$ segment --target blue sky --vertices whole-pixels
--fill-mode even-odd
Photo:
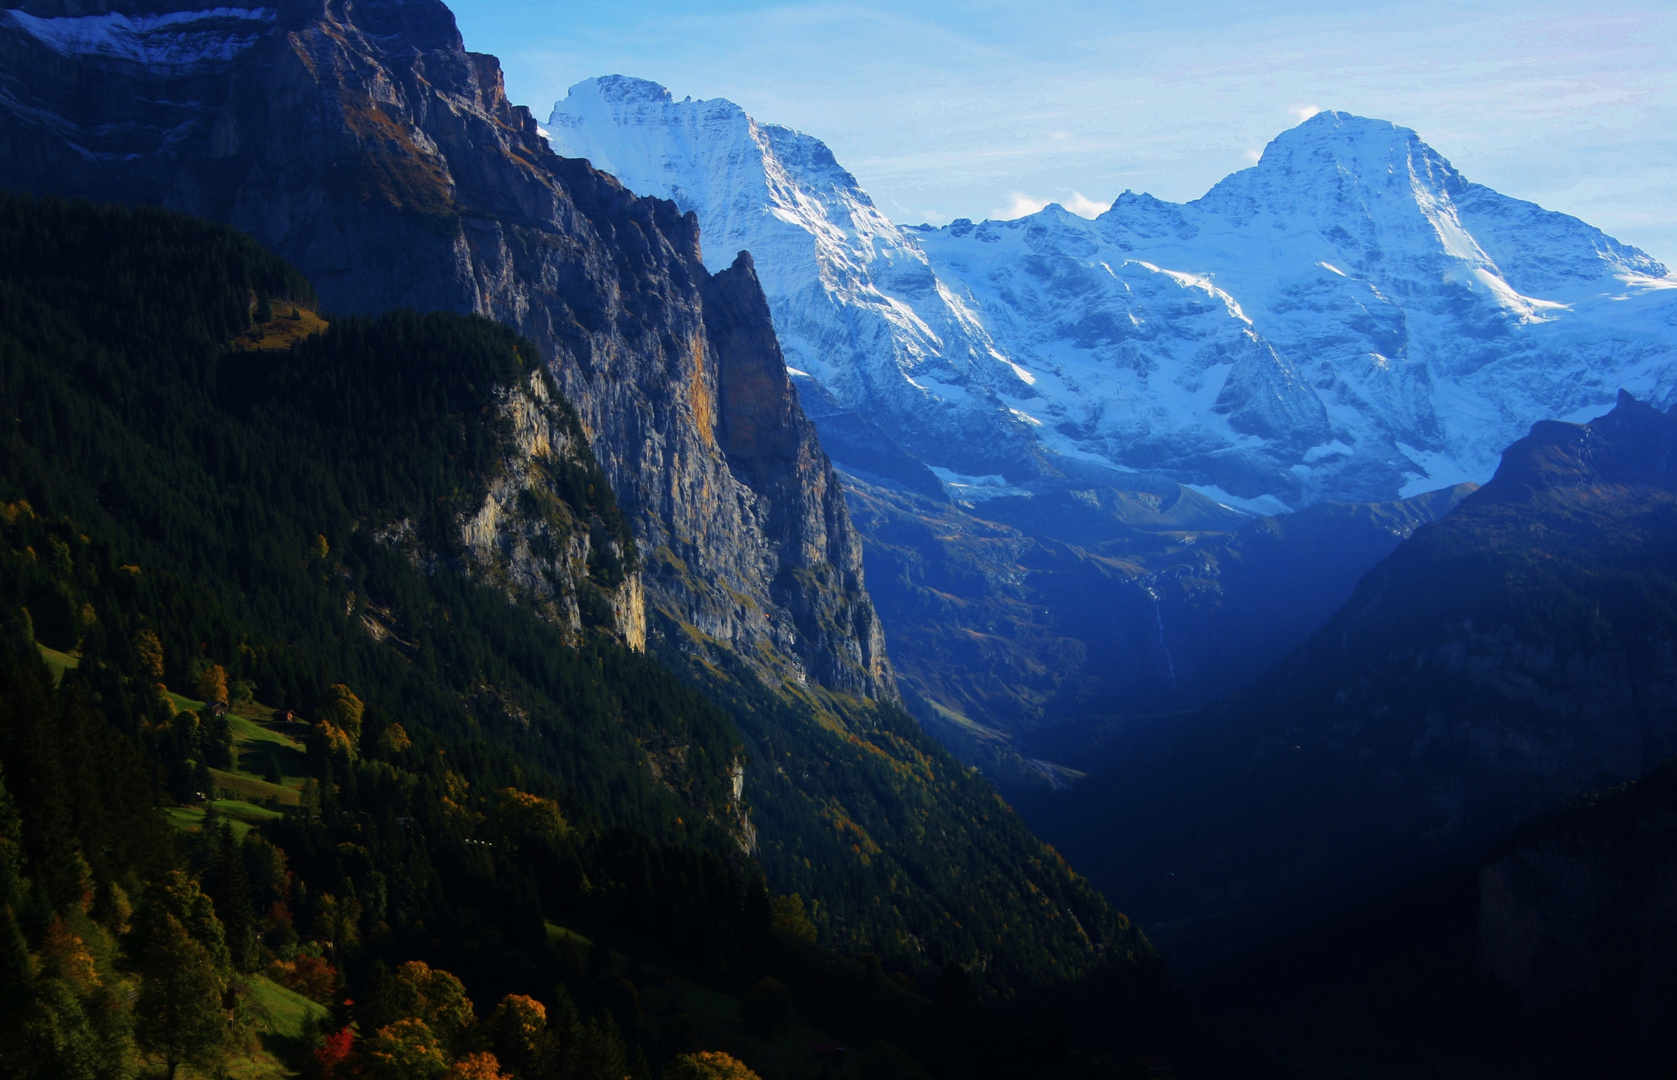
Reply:
[[[1017,215],[1050,200],[1090,213],[1128,187],[1178,201],[1196,197],[1224,175],[1250,163],[1268,140],[1318,107],[1342,109],[1411,126],[1473,180],[1583,218],[1677,267],[1677,5],[1665,0],[1573,2],[1246,2],[1094,3],[1065,0],[872,3],[450,0],[469,48],[502,58],[511,96],[543,118],[572,83],[612,72],[653,79],[680,97],[730,97],[758,119],[798,128],[825,140],[889,216],[904,222]]]

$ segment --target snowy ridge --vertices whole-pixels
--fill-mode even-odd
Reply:
[[[756,122],[729,101],[675,101],[657,84],[613,76],[581,83],[555,109],[548,126],[557,152],[589,158],[639,192],[661,195],[698,214],[713,266],[745,247],[754,254],[790,364],[821,384],[844,407],[877,420],[968,501],[981,492],[1138,471],[1162,474],[1244,510],[1273,511],[1331,499],[1378,500],[1490,477],[1501,451],[1541,418],[1587,419],[1611,408],[1619,387],[1666,407],[1677,400],[1677,282],[1659,262],[1579,221],[1470,183],[1413,132],[1389,123],[1326,111],[1274,139],[1256,166],[1233,174],[1187,205],[1126,193],[1093,222],[1053,205],[1020,220],[902,228],[889,223],[817,139]]]
[[[227,62],[257,41],[276,17],[275,8],[218,8],[204,10],[132,15],[114,12],[93,15],[43,18],[16,9],[0,12],[0,25],[10,23],[62,55],[71,57],[91,55],[130,61],[150,67],[175,70],[210,62]]]
[[[726,99],[675,102],[663,86],[637,79],[611,75],[579,83],[554,108],[545,130],[556,153],[586,158],[636,192],[668,198],[700,217],[707,268],[724,269],[740,249],[752,251],[789,367],[821,384],[843,408],[864,411],[902,433],[915,449],[952,441],[988,443],[980,459],[928,457],[934,465],[960,464],[964,473],[1016,472],[1032,451],[1029,427],[970,391],[978,386],[1027,384],[992,343],[976,310],[936,277],[915,240],[882,215],[822,142],[786,128],[758,123]]]

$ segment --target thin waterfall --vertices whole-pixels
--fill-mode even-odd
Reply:
[[[1171,688],[1176,689],[1176,677],[1174,669],[1174,662],[1165,639],[1165,633],[1162,621],[1161,600],[1156,591],[1149,587],[1146,591],[1153,602],[1158,641],[1167,662],[1167,670]]]

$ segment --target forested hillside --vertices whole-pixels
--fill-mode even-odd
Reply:
[[[0,894],[6,1062],[20,1075],[122,1076],[138,1062],[216,1070],[232,1053],[266,1069],[364,1067],[376,1075],[650,1076],[699,1049],[727,1049],[785,1076],[812,1074],[812,1034],[854,1041],[886,1075],[1005,1074],[1108,1068],[1070,1055],[1064,1031],[984,1023],[981,1003],[1152,954],[1142,937],[1033,838],[995,795],[893,710],[859,706],[850,728],[820,721],[830,713],[717,668],[704,690],[733,706],[734,717],[631,646],[622,602],[638,561],[630,535],[564,401],[518,336],[483,319],[399,312],[373,319],[322,319],[302,278],[234,232],[177,215],[10,197],[0,198],[0,394],[10,407],[0,438],[1,549]],[[471,523],[490,506],[517,519],[502,549],[476,546]],[[758,807],[740,798],[740,769],[773,773]]]

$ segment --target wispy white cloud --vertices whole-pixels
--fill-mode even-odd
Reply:
[[[1073,190],[1070,199],[1064,202],[1065,208],[1073,213],[1086,218],[1094,218],[1110,209],[1111,203],[1089,198],[1078,191]]]
[[[1313,104],[1294,104],[1288,108],[1289,114],[1293,117],[1295,124],[1305,122],[1322,111],[1320,107]]]
[[[1010,220],[1035,214],[1047,206],[1053,200],[1036,198],[1017,191],[1009,192],[1010,201],[1005,207],[992,213],[992,217],[1002,220]]]

